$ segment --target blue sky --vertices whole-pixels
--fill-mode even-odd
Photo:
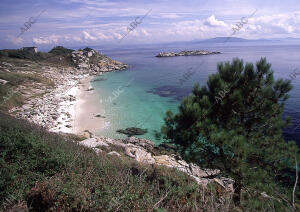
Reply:
[[[300,0],[208,0],[83,0],[0,0],[0,48],[18,48],[31,45],[42,47],[61,45],[66,46],[88,46],[111,45],[146,44],[179,41],[185,41],[210,38],[221,36],[230,36],[236,23],[240,22],[242,17],[248,18],[255,10],[257,12],[241,28],[234,36],[251,39],[264,38],[282,38],[289,37],[300,38]],[[119,42],[123,35],[128,33],[127,27],[138,17],[144,16],[148,11],[149,13],[138,26]],[[30,17],[35,17],[44,10],[45,10],[33,25],[18,38],[24,23],[28,21]]]

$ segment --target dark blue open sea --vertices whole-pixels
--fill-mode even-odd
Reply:
[[[103,53],[114,59],[124,62],[130,65],[130,69],[125,71],[110,73],[100,77],[103,81],[97,81],[92,84],[100,95],[99,101],[104,114],[106,123],[104,128],[99,131],[98,134],[117,138],[125,136],[114,133],[118,129],[123,129],[129,127],[133,127],[148,128],[148,133],[140,137],[147,138],[159,143],[160,141],[155,138],[155,133],[160,130],[166,110],[176,111],[182,97],[188,95],[191,91],[195,83],[198,82],[202,85],[206,84],[209,75],[217,72],[217,63],[223,61],[230,61],[236,57],[241,58],[246,62],[256,63],[262,57],[266,57],[268,62],[272,64],[272,68],[276,79],[281,78],[290,79],[290,75],[298,67],[297,73],[300,73],[300,45],[272,45],[242,43],[202,44],[197,44],[173,44],[161,46],[157,45],[110,49],[98,49]],[[292,117],[292,125],[283,132],[287,140],[295,140],[300,146],[300,74],[292,81],[294,87],[290,94],[290,98],[287,102],[284,115]],[[162,51],[200,50],[201,49],[223,52],[221,54],[202,56],[177,57],[165,58],[156,58],[155,55]],[[184,73],[194,71],[194,74],[182,82],[184,78]]]

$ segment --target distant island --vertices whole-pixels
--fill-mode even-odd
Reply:
[[[170,52],[162,52],[155,56],[158,57],[167,57],[184,56],[189,56],[206,55],[215,54],[219,54],[222,52],[212,52],[205,50],[197,50],[193,51],[182,51],[178,53]]]

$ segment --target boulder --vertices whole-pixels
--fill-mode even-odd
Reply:
[[[214,169],[215,170],[211,169],[202,169],[198,166],[192,163],[189,164],[190,173],[194,176],[201,178],[211,178],[216,176],[220,174],[220,170]]]
[[[92,148],[104,146],[108,147],[109,145],[101,140],[96,138],[90,138],[86,139],[80,142],[81,145]]]
[[[129,144],[125,146],[125,154],[132,158],[133,158],[137,161],[141,163],[152,164],[156,163],[155,162],[155,160],[152,156],[151,153],[148,152],[142,148],[138,148],[135,146],[131,144]]]
[[[110,152],[106,155],[118,156],[116,157],[121,157],[121,156],[118,152],[114,151]]]
[[[3,85],[7,84],[8,82],[8,81],[1,79],[0,80],[0,84]]]
[[[133,136],[123,140],[123,142],[127,144],[129,143],[134,145],[139,146],[149,151],[153,151],[151,150],[155,147],[155,143],[151,141],[141,138],[133,137]]]
[[[86,130],[81,134],[86,138],[92,138],[93,136],[93,135],[90,131]]]
[[[154,160],[155,160],[155,164],[160,165],[166,166],[171,168],[175,168],[186,173],[189,173],[189,166],[186,162],[182,160],[183,161],[178,161],[174,158],[168,155],[162,155],[158,156],[153,156]]]

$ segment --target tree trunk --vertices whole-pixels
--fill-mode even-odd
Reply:
[[[234,184],[234,188],[233,201],[236,206],[239,206],[240,205],[241,195],[241,191],[242,187],[240,182],[235,182]]]

